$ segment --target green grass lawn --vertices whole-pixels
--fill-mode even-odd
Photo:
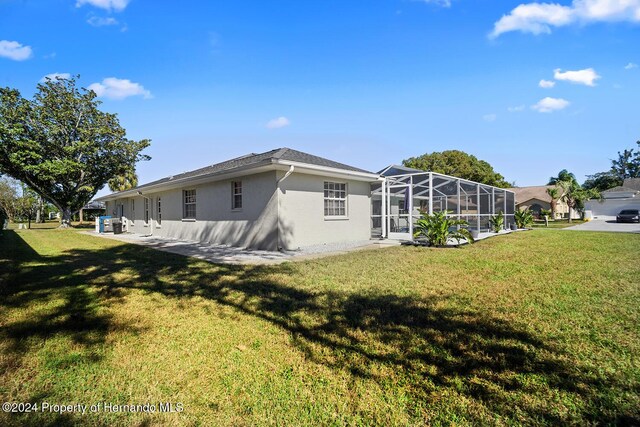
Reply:
[[[535,220],[531,227],[538,228],[565,228],[585,223],[585,220],[579,220],[575,219],[570,222],[566,219],[559,219],[557,220],[549,221],[547,226],[544,220]]]
[[[221,266],[83,234],[73,230],[39,229],[3,232],[0,241],[0,400],[60,404],[137,404],[167,402],[184,404],[184,411],[175,413],[15,414],[0,413],[0,425],[393,425],[638,425],[640,413],[640,235],[616,233],[571,233],[537,230],[500,236],[458,249],[396,247],[273,266]]]

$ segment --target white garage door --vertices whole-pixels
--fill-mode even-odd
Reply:
[[[640,209],[640,199],[634,198],[628,199],[606,199],[602,201],[589,201],[585,202],[585,210],[591,210],[594,217],[602,219],[613,219],[622,209]]]

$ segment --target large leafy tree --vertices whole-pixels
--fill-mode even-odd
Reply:
[[[435,152],[407,159],[402,162],[404,166],[427,171],[445,174],[499,187],[506,188],[511,186],[500,173],[495,172],[493,168],[488,162],[478,159],[474,156],[462,151],[456,150],[449,150],[441,152]]]
[[[595,189],[599,191],[604,191],[618,186],[623,185],[624,179],[629,178],[640,178],[640,141],[637,141],[638,149],[626,149],[618,153],[618,158],[611,161],[611,169],[605,172],[601,172],[588,176],[583,186],[585,189]]]
[[[612,188],[623,185],[623,180],[612,172],[610,171],[608,172],[602,172],[587,176],[587,180],[583,183],[583,188],[588,189],[595,189],[599,191],[605,191]]]
[[[62,226],[68,226],[72,215],[85,205],[112,178],[134,170],[136,162],[150,158],[140,153],[149,145],[149,140],[134,141],[127,138],[125,129],[121,127],[117,115],[100,111],[96,94],[90,90],[76,88],[76,78],[64,79],[50,79],[39,85],[32,100],[24,99],[16,89],[0,88],[0,173],[5,173],[25,183],[62,212]]]
[[[18,181],[12,179],[7,177],[2,177],[0,180],[0,208],[9,220],[13,222],[19,213],[19,205],[18,201],[19,197],[19,189],[20,189]]]
[[[638,148],[637,150],[631,149],[626,149],[622,152],[618,152],[618,159],[612,161],[612,165],[611,172],[620,179],[622,180],[626,178],[640,178],[640,141],[637,141]]]

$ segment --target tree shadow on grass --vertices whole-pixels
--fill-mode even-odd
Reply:
[[[640,392],[636,384],[597,374],[579,365],[556,344],[544,341],[523,327],[491,316],[490,311],[478,312],[449,303],[446,297],[403,297],[391,294],[357,294],[337,291],[325,292],[297,286],[297,265],[261,266],[221,266],[133,245],[122,245],[98,251],[76,249],[55,257],[39,257],[22,247],[18,270],[11,274],[11,285],[3,282],[1,309],[28,307],[35,299],[58,292],[66,302],[51,312],[4,325],[2,336],[9,344],[8,351],[18,357],[30,349],[22,343],[64,333],[86,347],[102,345],[106,331],[129,326],[119,325],[99,310],[100,305],[116,304],[121,296],[134,289],[180,299],[198,296],[277,325],[290,334],[295,345],[312,361],[357,378],[371,379],[381,386],[399,387],[411,395],[414,401],[412,416],[418,419],[424,415],[424,408],[434,403],[434,395],[444,390],[470,400],[487,411],[493,419],[506,418],[516,423],[535,424],[640,424],[639,411],[615,400],[625,393],[637,396]],[[487,417],[471,410],[457,415],[470,422],[487,423]],[[574,408],[557,409],[545,399],[564,396]]]

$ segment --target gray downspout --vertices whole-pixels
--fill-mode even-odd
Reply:
[[[287,179],[295,169],[292,164],[289,169],[282,178],[278,179],[276,184],[277,200],[277,250],[280,251],[285,250],[282,246],[281,236],[282,230],[281,218],[280,193],[280,183]]]

